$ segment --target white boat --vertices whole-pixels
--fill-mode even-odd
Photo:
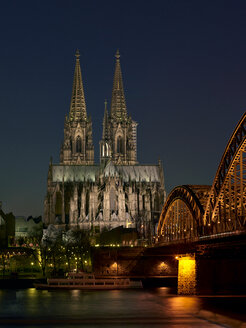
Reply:
[[[37,283],[33,285],[38,289],[49,289],[47,290],[56,289],[73,289],[94,290],[120,289],[138,288],[142,288],[142,281],[132,281],[128,278],[117,278],[119,277],[111,278],[96,278],[94,274],[90,273],[78,272],[80,273],[69,273],[67,278],[53,278],[47,279],[47,284]]]

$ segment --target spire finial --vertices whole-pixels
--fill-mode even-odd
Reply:
[[[70,106],[69,120],[77,121],[78,120],[86,120],[87,118],[85,99],[83,87],[82,77],[80,63],[80,59],[79,61],[80,54],[78,49],[77,48],[75,55],[76,59],[74,75],[72,92],[72,96]]]
[[[125,99],[123,85],[121,68],[120,63],[120,56],[119,49],[117,49],[117,51],[115,55],[116,59],[113,86],[112,94],[111,107],[111,114],[112,118],[119,120],[123,120],[127,118],[127,113]]]
[[[78,58],[79,60],[80,54],[80,53],[78,49],[77,48],[75,55],[77,60]]]
[[[118,61],[120,58],[120,56],[119,49],[117,49],[115,56]]]
[[[107,100],[106,98],[104,102],[105,108],[106,111],[107,109]]]

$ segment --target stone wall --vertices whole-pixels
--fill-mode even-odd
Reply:
[[[186,257],[180,257],[178,263],[178,294],[187,295],[192,295],[196,294],[197,289],[197,268],[196,261],[194,257],[188,257],[184,256]]]
[[[165,256],[161,255],[155,256],[145,247],[114,247],[110,248],[106,247],[104,248],[95,248],[93,252],[93,269],[96,275],[124,275],[148,277],[159,276],[161,277],[166,276],[177,276],[177,261],[173,257],[169,256]]]

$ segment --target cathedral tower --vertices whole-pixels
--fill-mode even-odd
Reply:
[[[77,49],[76,54],[76,62],[74,76],[70,109],[69,115],[65,117],[64,132],[64,141],[61,147],[60,156],[60,164],[77,164],[90,165],[94,163],[94,149],[92,137],[92,125],[91,118],[87,116],[86,106],[83,86],[81,70],[79,57],[80,57],[79,51]]]
[[[131,119],[127,112],[125,97],[124,92],[122,75],[120,63],[120,55],[118,49],[115,56],[116,58],[115,69],[112,94],[110,115],[108,114],[107,103],[105,103],[105,109],[103,123],[103,132],[102,139],[100,142],[100,157],[101,163],[106,162],[110,159],[117,165],[133,165],[137,164],[137,148],[136,133],[137,123]]]

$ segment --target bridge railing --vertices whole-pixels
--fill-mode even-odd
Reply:
[[[207,240],[211,240],[220,238],[224,238],[232,236],[246,235],[246,229],[242,230],[237,230],[233,231],[221,232],[209,234],[205,234],[195,237],[186,238],[180,239],[169,239],[169,240],[163,236],[155,237],[154,242],[152,242],[156,245],[162,245],[179,244],[183,244],[194,243],[200,241]]]

